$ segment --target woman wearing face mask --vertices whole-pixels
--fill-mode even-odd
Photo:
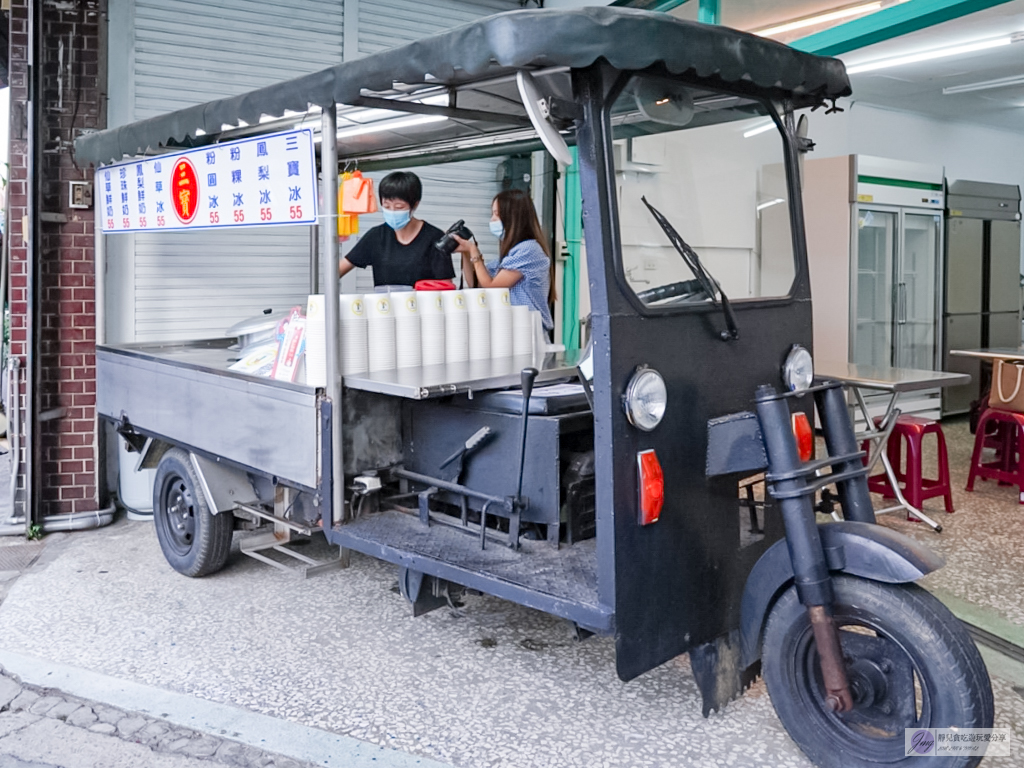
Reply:
[[[339,276],[343,276],[354,268],[372,266],[375,286],[392,285],[413,286],[418,280],[454,278],[455,272],[450,258],[433,245],[444,235],[443,231],[413,216],[422,196],[422,187],[419,178],[413,173],[400,171],[389,174],[380,181],[378,192],[385,223],[368,230],[339,263]]]
[[[549,306],[556,298],[552,279],[553,263],[544,243],[544,236],[531,199],[524,191],[514,189],[501,192],[492,200],[490,230],[499,242],[499,261],[490,269],[484,262],[477,243],[453,236],[460,243],[457,252],[461,252],[463,274],[468,287],[509,288],[512,305],[525,305],[540,312],[544,327],[549,332],[553,327]]]

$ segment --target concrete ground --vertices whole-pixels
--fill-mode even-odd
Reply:
[[[761,681],[721,712],[702,719],[699,694],[684,657],[626,684],[616,678],[611,640],[574,641],[566,622],[488,597],[470,597],[462,608],[440,610],[414,620],[398,592],[393,567],[355,555],[351,568],[301,581],[235,553],[226,571],[195,581],[176,575],[164,562],[151,524],[121,521],[107,528],[52,540],[40,561],[14,582],[0,608],[0,663],[37,676],[50,669],[63,691],[78,684],[83,697],[126,701],[120,708],[156,718],[171,714],[161,696],[177,697],[175,706],[210,706],[219,712],[189,726],[198,733],[217,730],[224,711],[264,718],[221,735],[252,740],[265,733],[268,751],[325,765],[450,765],[462,768],[604,766],[810,766],[779,724]],[[956,493],[957,514],[945,515],[934,501],[925,506],[941,518],[947,531],[938,535],[889,514],[881,522],[919,538],[947,555],[948,567],[928,578],[927,586],[992,631],[1024,639],[1024,546],[1016,530],[1021,513],[1014,490],[985,482],[974,494]],[[1021,746],[1017,756],[987,759],[986,766],[1019,766],[1024,750],[1024,665],[985,650],[996,698],[996,726],[1011,728]],[[947,425],[955,483],[962,490],[970,442],[964,424]],[[132,695],[116,694],[109,682],[131,687]],[[326,546],[311,542],[305,551],[326,554]]]

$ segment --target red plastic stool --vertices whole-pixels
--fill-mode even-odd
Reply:
[[[886,446],[887,457],[907,501],[912,506],[920,509],[924,500],[942,496],[947,514],[954,512],[949,474],[947,448],[942,428],[937,421],[908,415],[901,415],[897,419]],[[938,450],[938,479],[922,478],[922,445],[924,436],[930,433],[936,435]],[[894,494],[887,475],[883,472],[868,478],[869,489],[891,499]],[[907,450],[906,469],[902,469],[903,465],[902,448],[905,442]],[[918,520],[908,513],[908,520]]]
[[[987,408],[979,420],[966,490],[973,491],[975,477],[983,479],[995,479],[1004,484],[1017,485],[1019,493],[1019,503],[1024,504],[1024,461],[1020,461],[1017,457],[1024,457],[1024,414]],[[1002,441],[1001,450],[995,461],[982,463],[981,456],[983,448],[991,445],[992,435],[986,436],[986,427],[991,421],[999,424]]]

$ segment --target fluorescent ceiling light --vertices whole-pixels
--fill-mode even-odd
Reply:
[[[882,8],[883,3],[879,0],[877,1],[840,9],[804,18],[758,30],[753,30],[752,33],[759,36],[767,37],[843,19],[876,11]]]
[[[850,75],[898,66],[977,52],[1008,45],[1014,42],[1014,37],[1007,35],[1001,37],[925,51],[906,55],[872,61],[847,67],[846,72]]]
[[[380,132],[395,130],[448,120],[444,115],[414,115],[416,116],[394,119],[382,120],[371,124],[339,130],[336,134],[339,139]]]
[[[755,211],[760,212],[765,209],[781,203],[785,202],[785,199],[781,198],[776,198],[757,205]]]
[[[743,133],[743,138],[749,138],[768,131],[774,128],[775,126],[774,122],[770,121],[771,122],[750,129]]]
[[[1008,77],[955,86],[943,87],[943,95],[958,94],[1004,87],[1024,85],[1024,74]]]

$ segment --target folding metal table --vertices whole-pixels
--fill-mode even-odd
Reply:
[[[849,387],[865,420],[865,429],[857,434],[858,440],[871,440],[868,462],[869,474],[880,460],[898,504],[876,511],[876,515],[902,509],[926,523],[938,533],[943,527],[907,501],[899,486],[894,469],[889,461],[885,448],[900,412],[897,405],[902,393],[967,384],[971,379],[969,374],[901,368],[880,367],[835,361],[816,361],[815,368],[818,377],[840,381]],[[888,393],[885,412],[877,423],[870,416],[864,394],[864,390]]]

